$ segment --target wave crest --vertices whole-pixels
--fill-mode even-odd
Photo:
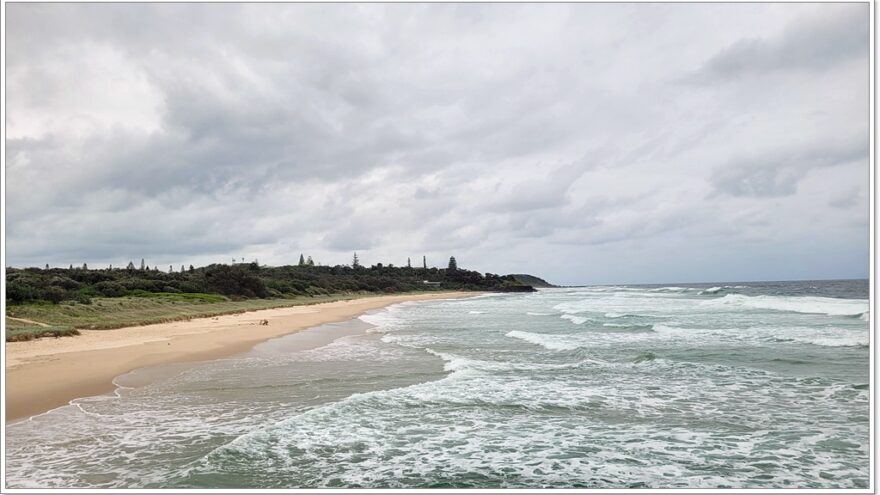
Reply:
[[[728,294],[723,297],[701,302],[701,306],[716,307],[739,307],[811,314],[824,314],[834,316],[857,316],[868,312],[868,300],[843,299],[809,296],[748,296],[737,294]]]
[[[540,334],[515,330],[507,333],[505,336],[522,340],[532,344],[538,345],[550,350],[556,351],[573,350],[581,347],[580,343],[574,341],[569,337],[547,334]]]

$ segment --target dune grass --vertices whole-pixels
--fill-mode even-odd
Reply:
[[[234,300],[215,294],[173,293],[145,293],[125,297],[109,298],[94,298],[90,304],[70,302],[59,304],[40,303],[7,305],[6,332],[6,341],[27,340],[41,336],[77,335],[76,329],[109,329],[231,314],[264,309],[313,304],[364,297],[368,294],[351,293],[317,296],[304,296],[293,298]],[[8,317],[30,320],[36,324],[12,320]]]
[[[6,341],[14,342],[15,341],[26,341],[44,337],[57,337],[79,335],[79,331],[69,326],[54,326],[50,325],[46,326],[18,321],[7,318],[5,319],[6,331]]]

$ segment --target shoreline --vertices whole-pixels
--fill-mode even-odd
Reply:
[[[253,311],[242,313],[110,330],[81,330],[81,336],[6,343],[5,350],[6,395],[5,418],[6,423],[43,413],[68,404],[73,399],[111,393],[117,388],[113,381],[116,377],[146,366],[214,360],[247,351],[259,343],[320,325],[353,319],[368,311],[403,302],[474,297],[483,292],[445,292],[435,293],[375,296],[325,303]],[[269,325],[259,325],[260,320],[267,320]]]

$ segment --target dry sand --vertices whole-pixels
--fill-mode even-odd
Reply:
[[[473,292],[446,292],[426,294],[381,296],[303,306],[263,310],[231,315],[111,330],[81,330],[81,336],[6,343],[6,421],[27,417],[67,404],[72,399],[111,392],[116,388],[111,382],[115,377],[141,367],[168,363],[210,360],[246,351],[259,342],[318,325],[351,319],[369,310],[405,301],[469,297],[477,295]],[[262,319],[268,320],[269,325],[258,325]]]

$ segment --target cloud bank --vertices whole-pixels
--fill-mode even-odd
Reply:
[[[325,264],[347,263],[356,249],[364,263],[405,263],[407,257],[439,265],[454,254],[461,266],[491,272],[531,272],[564,284],[866,277],[868,272],[869,134],[869,14],[867,4],[434,4],[211,4],[11,4],[7,6],[6,263],[16,266],[124,264],[142,258],[160,266],[217,262],[243,257],[271,264],[295,263],[301,251]]]

